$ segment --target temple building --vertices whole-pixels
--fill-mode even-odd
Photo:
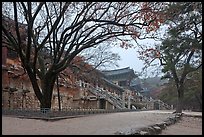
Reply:
[[[132,79],[137,77],[134,72],[134,70],[129,68],[130,67],[125,67],[127,68],[118,69],[114,70],[102,71],[105,75],[107,79],[111,81],[117,85],[121,86],[122,87],[126,87],[124,88],[130,87],[130,83]]]
[[[131,108],[131,104],[142,102],[145,98],[140,98],[141,96],[136,94],[136,92],[131,90],[130,87],[131,80],[136,77],[134,71],[128,67],[121,69],[105,71],[102,72],[96,69],[87,73],[86,72],[88,68],[92,70],[91,66],[83,61],[80,56],[76,56],[71,63],[78,63],[78,67],[83,71],[79,71],[72,67],[68,67],[60,73],[58,80],[58,84],[55,83],[52,96],[51,105],[51,109],[55,110],[59,108],[59,101],[61,105],[61,109],[122,109]],[[2,109],[40,109],[40,103],[33,89],[32,85],[28,76],[25,70],[22,66],[21,61],[16,52],[9,49],[7,47],[3,41],[4,40],[2,37]],[[25,42],[27,36],[23,35],[22,41]],[[37,81],[40,85],[40,79],[38,76]],[[14,31],[12,27],[10,27],[10,32]],[[26,28],[22,28],[22,33]],[[151,106],[150,109],[154,109]],[[149,100],[144,100],[147,102]],[[59,93],[58,90],[58,86],[59,88]]]
[[[64,74],[59,77],[59,96],[57,90],[57,85],[55,84],[53,92],[52,103],[52,109],[57,110],[59,106],[59,101],[60,99],[61,109],[123,109],[127,108],[132,109],[134,105],[136,109],[140,109],[145,106],[148,109],[152,109],[155,107],[153,103],[147,99],[130,88],[128,88],[130,83],[131,79],[135,77],[133,71],[128,68],[116,70],[111,70],[109,73],[105,73],[98,70],[95,70],[88,73],[82,73],[76,72],[71,68],[66,68],[62,73]],[[2,54],[2,62],[4,62],[2,65],[2,108],[7,109],[40,109],[40,104],[33,90],[32,85],[30,81],[21,64],[20,60],[16,54],[9,50],[5,47],[3,47]],[[110,72],[113,71],[115,76]]]
[[[124,102],[123,104],[127,104],[127,108],[131,109],[131,105],[133,101],[137,101],[132,97],[136,96],[136,95],[135,91],[131,90],[130,84],[133,79],[137,77],[135,73],[134,74],[134,70],[129,68],[130,67],[127,67],[125,68],[113,70],[103,71],[104,75],[105,73],[105,78],[115,84],[123,88],[124,89],[124,93],[123,91],[121,98],[125,101]]]

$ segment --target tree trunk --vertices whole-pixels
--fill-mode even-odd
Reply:
[[[184,91],[183,84],[179,86],[178,91],[178,98],[177,102],[176,113],[182,113],[183,105]]]
[[[50,110],[51,108],[51,100],[47,98],[49,97],[44,98],[46,97],[43,97],[43,101],[41,102],[40,103],[40,108],[43,109]]]
[[[196,92],[195,96],[199,105],[199,111],[203,112],[202,111],[202,91],[197,93]]]
[[[56,78],[56,76],[54,75],[50,75],[45,78],[43,79],[45,80],[41,80],[41,86],[43,95],[42,100],[40,103],[41,103],[40,106],[41,110],[42,109],[50,110],[51,109],[51,105],[53,90]]]

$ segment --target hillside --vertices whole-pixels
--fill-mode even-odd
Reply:
[[[141,80],[141,85],[144,90],[142,91],[145,92],[145,95],[150,96],[154,98],[157,98],[157,95],[160,94],[161,90],[163,87],[162,85],[165,83],[167,83],[167,80],[161,80],[161,78],[159,77],[148,77],[150,78],[142,79]]]
[[[183,103],[184,109],[189,109],[195,111],[202,111],[202,69],[198,70],[200,71],[196,71],[188,75],[184,84],[184,98]],[[175,84],[173,81],[169,81],[169,83],[167,83],[162,86],[156,90],[151,92],[151,94],[155,96],[161,100],[169,104],[174,104],[172,105],[176,106],[177,100],[177,91],[175,85]]]

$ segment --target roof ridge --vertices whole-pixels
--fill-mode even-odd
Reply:
[[[101,72],[104,72],[117,71],[128,69],[130,69],[130,67],[127,67],[118,69],[110,70],[105,70]]]

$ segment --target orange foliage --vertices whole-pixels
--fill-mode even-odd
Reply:
[[[150,26],[147,26],[146,30],[149,34],[150,31],[156,31],[159,27],[164,21],[165,17],[165,14],[162,13],[153,9],[150,7],[150,3],[149,2],[145,2],[142,6],[142,14],[141,12],[142,17],[145,22],[150,22],[150,21],[152,22],[148,25]]]
[[[76,56],[72,61],[71,63],[80,68],[84,70],[88,70],[92,69],[92,65],[89,64],[85,62],[85,58],[81,56]]]
[[[161,54],[159,50],[151,48],[148,48],[150,49],[146,49],[144,52],[140,52],[140,55],[148,58],[160,58],[161,56]]]

